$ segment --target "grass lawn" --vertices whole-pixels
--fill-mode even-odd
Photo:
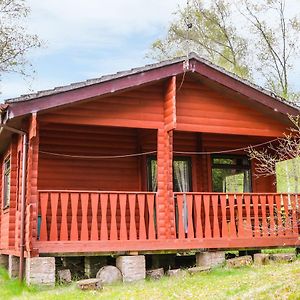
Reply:
[[[192,276],[188,275],[180,278],[168,278],[166,277],[159,281],[148,281],[131,284],[120,284],[106,287],[100,292],[91,291],[83,292],[76,289],[75,285],[65,287],[59,286],[52,288],[25,287],[20,285],[17,281],[8,279],[6,272],[1,271],[0,276],[0,299],[41,299],[45,300],[52,299],[86,299],[90,300],[97,299],[136,299],[140,300],[161,299],[300,299],[300,259],[298,258],[294,263],[273,263],[269,265],[257,267],[258,266],[245,267],[238,269],[217,268],[207,273],[203,273]]]

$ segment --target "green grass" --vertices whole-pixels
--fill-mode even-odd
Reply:
[[[68,287],[58,286],[54,288],[45,289],[21,286],[17,281],[9,280],[5,273],[1,271],[0,278],[0,299],[40,299],[44,300],[85,299],[91,300],[96,299],[136,299],[140,300],[161,299],[300,299],[300,259],[298,258],[294,263],[274,263],[264,266],[253,266],[236,269],[218,268],[207,273],[203,273],[192,276],[188,275],[180,278],[169,278],[165,277],[159,281],[148,281],[131,284],[120,284],[112,286],[106,286],[103,290],[98,292],[92,291],[83,292],[78,290],[74,284]]]

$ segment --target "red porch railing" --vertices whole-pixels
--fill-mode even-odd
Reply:
[[[277,242],[282,239],[284,246],[284,239],[288,237],[299,237],[300,205],[300,196],[289,194],[261,194],[247,193],[241,194],[237,193],[233,194],[205,193],[175,193],[176,211],[176,237],[179,239],[202,239],[229,240],[245,239],[252,240],[256,238],[268,242],[268,238],[276,238]],[[251,247],[256,247],[254,242]]]
[[[72,191],[39,191],[39,197],[40,201],[39,206],[40,225],[39,232],[39,240],[42,241],[100,241],[152,240],[156,240],[155,215],[155,193],[108,192]]]

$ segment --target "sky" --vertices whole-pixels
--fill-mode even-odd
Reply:
[[[30,53],[28,57],[35,71],[33,76],[26,78],[13,74],[2,76],[0,84],[0,103],[5,99],[15,97],[35,91],[47,89],[93,78],[144,65],[153,62],[145,57],[150,46],[153,41],[164,36],[167,31],[168,25],[174,17],[173,13],[178,7],[186,5],[186,0],[97,0],[27,0],[27,4],[31,9],[31,15],[26,21],[28,30],[39,35],[44,43],[43,47]],[[294,85],[300,84],[300,60],[291,79]]]

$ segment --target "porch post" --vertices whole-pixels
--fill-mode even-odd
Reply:
[[[164,101],[164,127],[159,129],[157,135],[157,213],[157,218],[158,238],[163,239],[168,239],[175,236],[175,223],[173,191],[173,137],[173,131],[176,126],[176,76],[173,76],[168,82],[167,84]]]
[[[27,171],[27,180],[26,203],[26,214],[25,237],[25,246],[26,251],[32,251],[32,240],[36,240],[37,238],[38,200],[38,192],[37,188],[38,172],[39,146],[39,131],[38,127],[36,114],[32,114],[29,124],[28,145]]]

